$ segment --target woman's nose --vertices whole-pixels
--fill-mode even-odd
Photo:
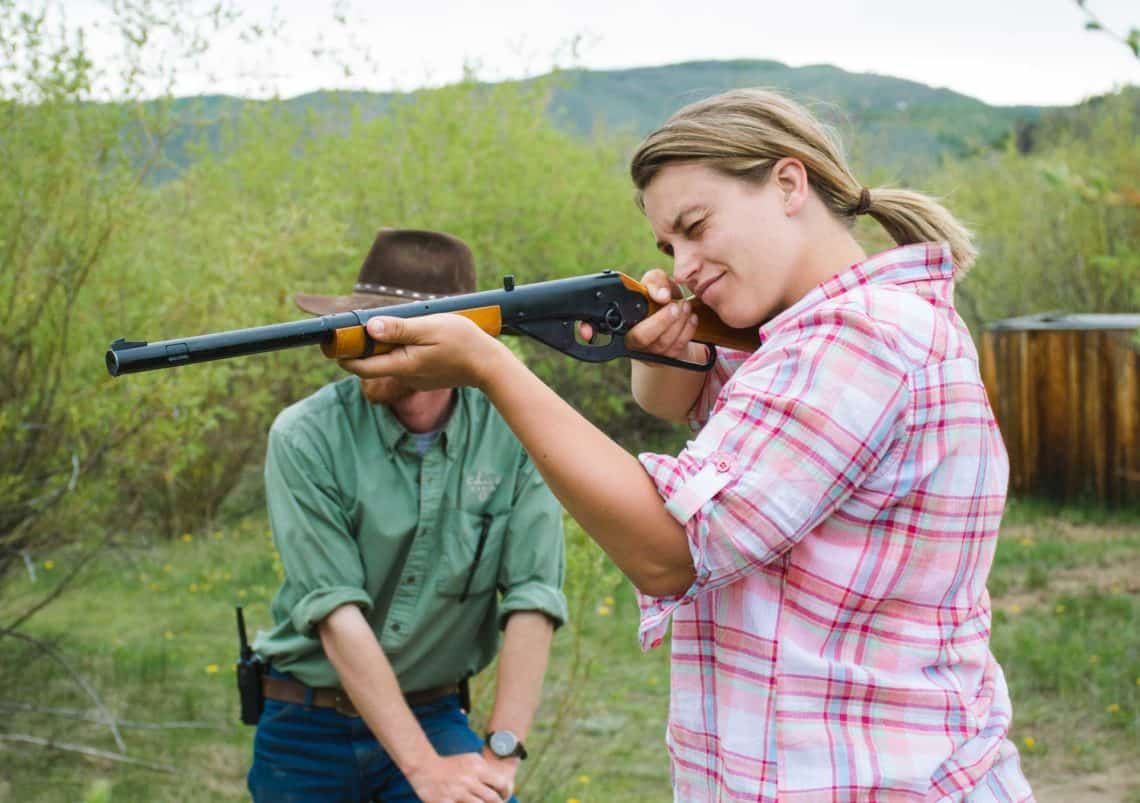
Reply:
[[[700,264],[694,249],[688,248],[679,248],[675,247],[674,254],[673,277],[674,281],[687,286],[696,275]]]

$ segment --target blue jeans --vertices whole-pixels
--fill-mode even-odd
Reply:
[[[255,803],[411,803],[419,799],[403,774],[375,738],[362,718],[345,716],[332,709],[313,707],[267,699],[255,734],[253,763],[247,777],[248,786]],[[451,695],[411,708],[426,735],[440,756],[482,751],[483,741],[470,727],[467,716],[460,707],[458,695]]]

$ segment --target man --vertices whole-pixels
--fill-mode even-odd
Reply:
[[[254,801],[499,801],[511,798],[522,746],[538,702],[553,630],[567,619],[561,509],[512,433],[483,395],[471,387],[417,392],[399,380],[352,377],[329,385],[280,413],[270,432],[265,473],[270,523],[286,576],[271,606],[275,628],[259,635],[253,647],[270,665],[248,782]],[[476,274],[470,249],[458,239],[437,232],[382,229],[363,264],[352,297],[296,295],[302,310],[322,314],[474,291]],[[493,659],[503,630],[496,691],[486,741],[470,729],[458,690]]]

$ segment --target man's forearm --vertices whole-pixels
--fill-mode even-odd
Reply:
[[[346,605],[334,611],[319,626],[320,638],[326,654],[336,670],[342,685],[356,708],[380,743],[407,776],[425,761],[436,757],[436,753],[405,700],[391,665],[359,608],[354,605]]]
[[[498,667],[495,701],[488,723],[489,730],[508,729],[521,739],[525,739],[539,702],[553,634],[553,623],[545,614],[532,611],[521,611],[512,614],[507,621]]]

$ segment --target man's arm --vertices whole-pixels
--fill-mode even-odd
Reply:
[[[510,615],[506,625],[498,664],[495,700],[488,722],[488,731],[510,730],[524,743],[540,699],[542,685],[555,625],[545,614],[534,611],[519,611]],[[519,758],[498,759],[484,746],[483,756],[489,761],[509,768],[512,777],[518,766]]]
[[[343,687],[372,732],[406,777],[422,801],[458,801],[477,800],[497,803],[510,797],[513,781],[502,767],[489,765],[479,754],[472,753],[440,757],[427,738],[404,698],[394,671],[359,608],[354,605],[345,605],[335,610],[319,624],[318,629],[324,651],[337,672]]]

